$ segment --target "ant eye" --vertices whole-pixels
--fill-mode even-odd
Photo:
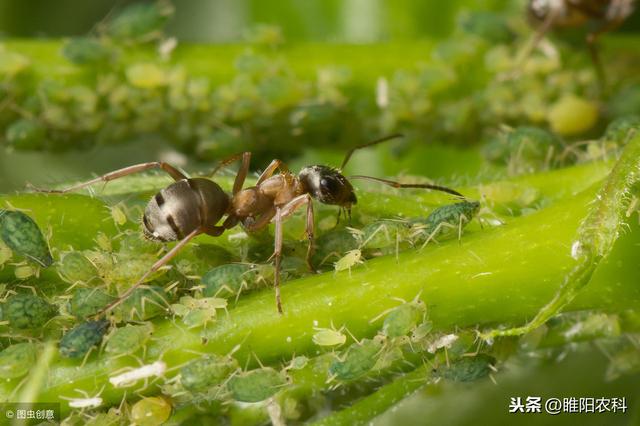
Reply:
[[[331,193],[336,192],[339,188],[339,182],[336,180],[332,178],[324,178],[320,180],[320,185],[323,190]]]

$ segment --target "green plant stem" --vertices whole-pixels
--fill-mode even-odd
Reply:
[[[540,326],[557,313],[567,304],[573,300],[581,289],[589,283],[598,265],[611,251],[625,221],[624,215],[630,200],[633,188],[640,179],[640,136],[637,136],[627,144],[613,169],[598,192],[586,217],[577,230],[578,237],[571,245],[572,256],[578,260],[578,264],[573,267],[564,279],[562,285],[549,303],[542,308],[530,322],[523,326],[502,330],[494,330],[483,334],[484,339],[491,339],[497,336],[510,336],[524,334]]]
[[[188,330],[171,320],[157,322],[154,338],[146,347],[147,361],[164,360],[170,370],[196,356],[193,352],[229,353],[236,345],[241,345],[235,356],[244,361],[254,353],[264,364],[289,359],[293,355],[313,352],[313,326],[346,325],[356,337],[372,336],[379,326],[368,321],[397,303],[392,297],[411,299],[420,291],[436,330],[470,326],[521,322],[534,315],[555,292],[564,275],[575,265],[569,250],[585,209],[596,192],[594,188],[528,216],[514,219],[505,226],[467,234],[460,243],[455,240],[400,254],[398,261],[392,256],[372,260],[348,273],[327,273],[289,282],[283,288],[285,315],[277,315],[271,290],[266,290],[244,298],[212,327],[204,331]],[[623,261],[638,252],[634,246],[640,239],[640,231],[633,225],[586,289],[570,304],[569,309],[601,309],[617,311],[638,305],[640,294],[634,279],[638,272],[637,262]],[[138,362],[131,359],[90,358],[84,366],[79,367],[75,361],[59,361],[51,368],[48,385],[42,392],[42,401],[53,401],[77,394],[76,389],[82,389],[93,396],[103,387],[102,397],[109,403],[116,403],[124,396],[124,389],[112,387],[106,380],[117,369],[139,366]],[[3,383],[0,388],[0,399],[6,398],[15,384]],[[176,370],[170,371],[165,376],[171,376]]]

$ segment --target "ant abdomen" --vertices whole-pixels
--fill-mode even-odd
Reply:
[[[164,241],[173,241],[180,240],[197,229],[214,226],[228,210],[229,204],[229,197],[220,186],[211,180],[200,178],[180,180],[161,190],[150,200],[146,207],[143,217],[143,230],[146,237],[153,240]]]

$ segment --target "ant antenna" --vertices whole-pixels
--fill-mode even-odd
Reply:
[[[357,150],[371,146],[397,138],[404,137],[404,135],[400,133],[395,133],[375,140],[361,145],[356,146],[352,148],[347,152],[343,161],[339,169],[339,170],[343,170],[346,165],[350,159],[353,153]]]
[[[466,197],[460,193],[454,190],[447,187],[442,186],[433,184],[421,184],[415,183],[405,184],[398,182],[390,180],[374,177],[361,175],[349,176],[350,179],[357,179],[368,180],[382,183],[395,188],[421,188],[434,190],[443,192],[448,193],[455,196],[460,198],[465,199]]]

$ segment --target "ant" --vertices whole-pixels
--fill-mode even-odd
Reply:
[[[529,0],[527,8],[527,14],[534,25],[538,27],[536,34],[524,57],[537,45],[547,32],[557,29],[582,27],[595,22],[595,28],[587,30],[586,41],[594,65],[600,81],[604,83],[604,71],[597,49],[596,42],[603,33],[614,30],[622,24],[627,17],[633,12],[635,0]]]
[[[250,166],[251,152],[245,152],[223,159],[207,178],[201,177],[190,178],[176,168],[164,162],[150,162],[129,166],[60,190],[33,189],[38,192],[55,193],[65,193],[78,190],[100,182],[106,182],[151,169],[162,169],[176,181],[160,191],[148,202],[142,220],[143,235],[150,240],[164,242],[179,241],[132,286],[95,316],[100,316],[119,305],[152,274],[170,261],[187,243],[200,234],[205,234],[216,237],[239,224],[249,233],[261,230],[271,222],[275,223],[274,251],[271,257],[275,259],[274,287],[278,312],[283,313],[280,294],[280,272],[283,237],[283,221],[306,204],[306,226],[305,231],[308,241],[306,260],[310,270],[314,271],[311,261],[314,247],[314,221],[313,198],[324,204],[337,205],[350,217],[351,207],[358,202],[352,186],[341,171],[356,150],[402,136],[397,133],[353,148],[348,151],[339,169],[323,165],[305,166],[297,175],[290,172],[282,160],[274,159],[258,178],[254,186],[243,188]],[[241,165],[235,177],[231,195],[227,194],[217,183],[209,179],[221,168],[241,159]],[[397,188],[423,188],[440,191],[464,198],[462,194],[450,188],[431,184],[405,184],[385,179],[358,175],[350,178],[371,180]]]

